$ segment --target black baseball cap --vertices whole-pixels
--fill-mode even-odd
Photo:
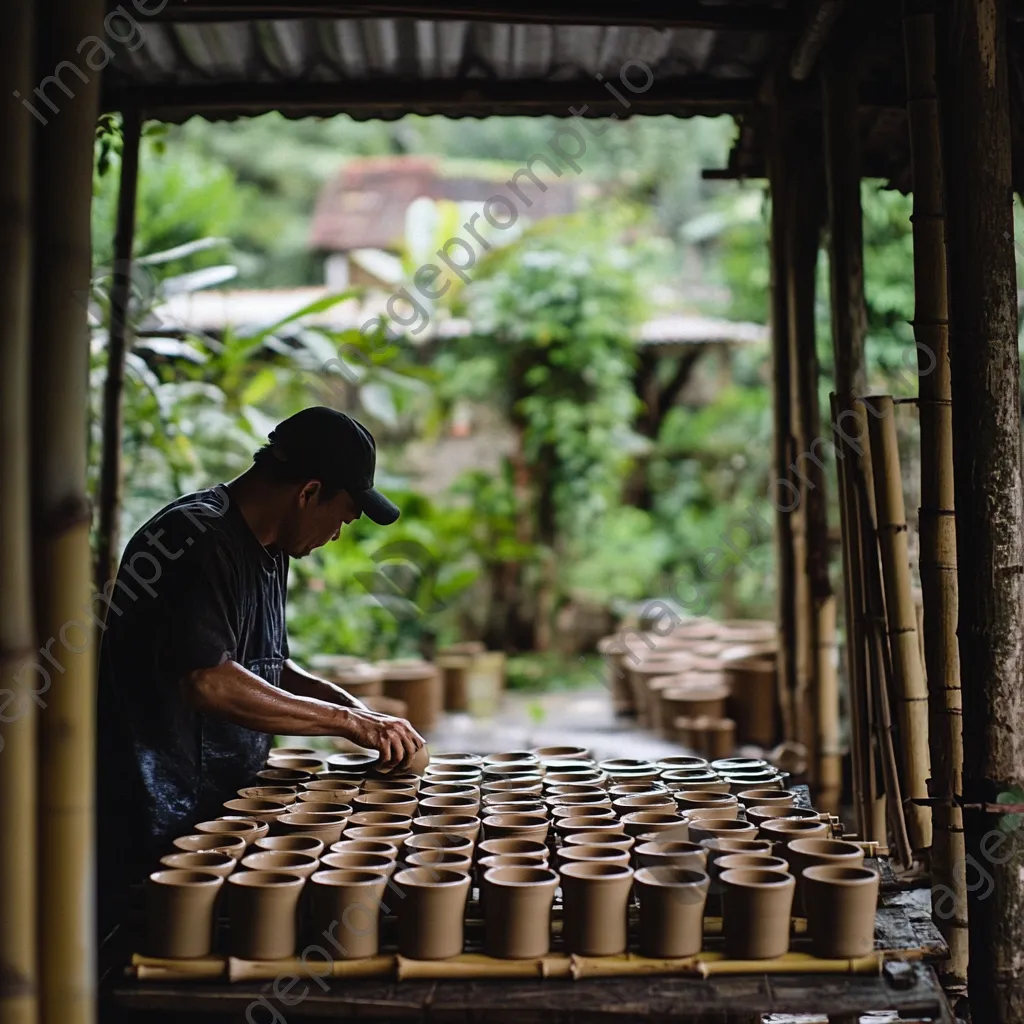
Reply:
[[[361,510],[372,521],[380,525],[390,525],[399,518],[400,509],[373,486],[376,457],[375,442],[370,432],[352,417],[328,407],[320,406],[305,409],[278,424],[268,436],[274,447],[274,455],[299,473],[348,492]]]

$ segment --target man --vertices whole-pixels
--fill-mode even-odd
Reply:
[[[425,742],[407,721],[372,712],[341,688],[303,670],[290,659],[285,624],[285,600],[289,557],[302,557],[339,536],[341,528],[363,515],[384,526],[398,519],[399,509],[373,487],[376,448],[371,434],[355,420],[331,409],[317,406],[279,423],[247,471],[232,482],[182,497],[159,512],[136,533],[125,549],[106,622],[100,658],[98,779],[101,924],[110,925],[126,884],[152,870],[175,836],[190,832],[195,823],[224,814],[222,806],[264,766],[273,735],[341,736],[380,753],[384,768],[406,763]]]

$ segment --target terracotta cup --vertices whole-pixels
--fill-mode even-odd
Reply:
[[[483,816],[515,814],[538,814],[546,817],[549,809],[541,802],[527,803],[522,802],[516,803],[496,802],[490,804],[483,808]]]
[[[483,765],[517,764],[524,763],[535,765],[540,764],[540,758],[530,750],[515,750],[494,753],[485,755],[483,759]]]
[[[276,872],[295,875],[302,878],[309,878],[319,867],[319,859],[315,856],[299,852],[261,850],[257,853],[250,854],[241,860],[241,867],[254,871]]]
[[[630,855],[628,851],[619,850],[613,847],[597,845],[565,845],[556,850],[556,859],[559,869],[565,863],[570,862],[589,861],[630,866]]]
[[[656,764],[657,769],[662,772],[669,771],[691,769],[707,769],[709,762],[704,758],[693,755],[677,755],[659,760]]]
[[[397,861],[398,848],[386,842],[373,840],[342,840],[331,845],[328,852],[333,853],[369,853],[383,855],[393,862]]]
[[[251,786],[242,788],[237,791],[237,797],[245,799],[268,799],[288,804],[294,803],[297,798],[297,789],[292,786]]]
[[[855,844],[839,840],[821,839],[796,839],[787,844],[786,858],[797,881],[794,905],[795,913],[804,915],[806,910],[802,872],[807,867],[832,864],[848,867],[863,867],[864,855],[862,848]]]
[[[495,793],[531,793],[539,796],[543,791],[543,785],[538,778],[531,776],[525,776],[519,779],[505,779],[498,781],[487,781],[482,784],[481,788],[482,794]]]
[[[668,788],[660,782],[622,783],[609,786],[607,792],[613,797],[619,797],[656,794],[669,792]]]
[[[212,873],[222,878],[226,877],[234,871],[239,862],[231,854],[214,851],[195,851],[193,852],[180,852],[164,856],[160,860],[161,866],[165,868]]]
[[[365,773],[375,766],[380,759],[379,752],[366,752],[346,751],[329,755],[326,759],[327,765],[333,769]]]
[[[307,879],[293,874],[255,870],[238,872],[227,879],[229,930],[228,955],[250,960],[273,960],[293,956],[296,945],[296,914],[299,898]]]
[[[795,806],[796,794],[793,790],[783,790],[775,788],[753,788],[736,793],[738,800],[745,807],[751,806],[772,805],[790,807]]]
[[[737,817],[739,805],[738,798],[732,795],[703,791],[679,790],[675,794],[675,799],[680,811],[713,810],[720,811],[719,817]]]
[[[829,837],[828,825],[822,821],[792,818],[777,818],[762,822],[758,829],[757,838],[769,840],[775,844],[774,852],[779,856],[786,858],[788,843],[797,839],[819,838],[823,839]]]
[[[582,816],[578,817],[568,817],[557,819],[554,823],[554,830],[557,836],[565,843],[570,835],[583,832],[607,832],[615,834],[624,834],[623,824],[619,821],[602,819],[591,816]]]
[[[438,796],[465,796],[472,797],[478,800],[481,798],[481,792],[478,786],[470,784],[446,783],[424,784],[418,791],[420,798]]]
[[[579,770],[565,771],[549,771],[544,778],[544,786],[546,790],[554,786],[566,784],[579,784],[596,785],[606,789],[609,782],[608,776],[602,771],[591,768],[583,768]]]
[[[480,819],[472,815],[458,814],[443,814],[441,815],[427,815],[414,818],[412,822],[412,829],[414,833],[436,832],[445,832],[463,836],[475,842],[480,831],[481,824]]]
[[[574,805],[568,806],[557,805],[549,808],[551,818],[556,821],[562,818],[571,817],[585,817],[610,821],[618,821],[618,816],[611,807],[589,805],[582,807]],[[541,813],[547,813],[543,807]]]
[[[807,912],[808,932],[815,955],[828,958],[848,958],[866,956],[874,949],[874,927],[879,887],[879,875],[869,868],[828,864],[803,868],[802,877]]]
[[[407,855],[406,864],[410,867],[421,867],[433,870],[441,869],[460,872],[468,874],[472,871],[473,863],[472,858],[468,855],[442,850],[425,850]]]
[[[311,772],[285,768],[276,767],[272,768],[266,768],[256,773],[254,784],[267,784],[271,785],[284,784],[301,784],[309,781],[313,777]]]
[[[543,763],[552,760],[571,760],[590,761],[592,757],[589,749],[577,746],[548,746],[533,748],[531,752]]]
[[[393,874],[396,868],[396,859],[380,853],[356,852],[335,852],[324,854],[320,862],[324,869],[352,870],[376,873],[388,878]]]
[[[640,844],[635,848],[634,859],[638,868],[652,868],[669,867],[702,872],[706,870],[707,852],[703,847],[688,841],[653,841]]]
[[[288,757],[315,757],[319,754],[315,748],[307,747],[275,747],[270,750],[269,759],[278,759]]]
[[[782,858],[763,853],[735,853],[721,856],[716,859],[716,868],[719,874],[727,870],[740,869],[759,869],[789,872],[789,864]]]
[[[333,958],[342,960],[363,958],[376,955],[379,950],[379,923],[381,906],[388,878],[381,873],[354,869],[329,869],[316,872],[310,878],[307,885],[307,908],[308,932],[312,943],[321,944],[326,933],[330,938]]]
[[[270,829],[270,824],[265,821],[261,821],[248,817],[231,815],[233,816],[224,816],[219,820],[231,822],[241,822],[247,825],[252,825],[254,830],[247,835],[247,839],[251,842],[268,834]]]
[[[297,811],[283,814],[276,820],[275,829],[279,834],[294,835],[306,835],[321,840],[326,846],[339,840],[349,815],[338,813]]]
[[[275,800],[246,798],[236,798],[224,802],[223,807],[227,813],[250,817],[258,821],[270,823],[285,813],[293,801],[287,803]]]
[[[627,944],[627,907],[632,889],[633,871],[628,867],[591,861],[563,863],[559,871],[563,898],[563,941],[567,952],[590,956],[620,955],[625,952]]]
[[[675,958],[692,956],[701,951],[703,940],[703,915],[709,883],[708,875],[700,870],[667,866],[639,868],[635,875],[635,890],[639,906],[639,937],[640,951],[643,956],[658,958]]]
[[[626,833],[634,837],[651,832],[667,832],[675,830],[680,840],[688,840],[687,825],[682,816],[672,812],[658,811],[638,811],[625,814],[621,819]]]
[[[388,811],[360,811],[349,816],[345,826],[390,825],[400,826],[408,830],[411,826],[411,818],[400,814]]]
[[[486,886],[484,876],[488,870],[498,867],[548,867],[549,865],[532,856],[517,854],[499,854],[483,856],[479,858],[476,865],[476,877],[481,886],[481,899],[484,900],[484,890]]]
[[[636,841],[633,837],[627,836],[623,833],[618,833],[610,831],[585,831],[581,832],[574,832],[563,837],[564,845],[595,845],[608,846],[628,852],[634,848]]]
[[[402,849],[409,838],[414,834],[402,826],[392,825],[374,825],[372,826],[352,826],[345,829],[343,834],[346,840],[372,840],[388,842],[398,851]]]
[[[316,858],[320,856],[324,849],[324,843],[314,837],[302,835],[277,835],[262,837],[253,844],[256,850],[274,852],[299,853]]]
[[[666,792],[624,796],[618,796],[612,801],[612,806],[617,815],[621,817],[634,812],[645,811],[655,811],[663,813],[676,813],[676,803],[673,794]]]
[[[411,774],[404,773],[397,776],[373,777],[367,777],[362,786],[363,793],[384,792],[393,792],[408,796],[417,794],[421,777]]]
[[[325,763],[321,758],[313,756],[281,757],[275,757],[272,752],[267,764],[267,768],[282,768],[297,771],[304,771],[313,774],[325,770]]]
[[[407,794],[388,791],[373,791],[360,794],[352,799],[353,812],[377,811],[387,812],[411,818],[417,813],[418,799]]]
[[[184,852],[214,852],[227,854],[237,861],[244,855],[248,845],[245,839],[239,835],[204,833],[195,834],[179,837],[173,840],[173,846],[178,850]]]
[[[470,838],[460,834],[448,832],[425,832],[413,835],[405,841],[404,846],[406,852],[417,852],[429,849],[439,849],[471,855],[474,848],[474,841]]]
[[[210,834],[220,836],[238,836],[244,839],[247,844],[251,844],[254,840],[269,831],[269,826],[264,827],[266,823],[258,822],[252,819],[242,819],[236,818],[224,819],[220,818],[209,821],[200,822],[194,825],[194,829],[197,834]]]
[[[434,814],[444,814],[451,813],[475,815],[480,811],[481,801],[479,797],[456,795],[427,796],[419,800],[419,814],[422,816]]]
[[[292,810],[302,809],[307,810],[333,810],[340,806],[346,807],[351,814],[353,810],[352,801],[359,791],[349,788],[326,791],[304,791],[297,796],[296,804],[292,806]],[[317,804],[327,804],[324,808],[302,805],[314,805]]]
[[[538,840],[513,837],[504,837],[495,839],[487,839],[479,843],[477,848],[479,856],[507,855],[524,856],[547,863],[549,856],[548,848],[544,842]]]
[[[498,866],[486,870],[487,908],[484,920],[484,951],[486,955],[504,959],[527,959],[545,956],[550,950],[551,909],[559,877],[548,868],[537,866]]]
[[[413,959],[422,960],[444,959],[461,954],[463,947],[465,909],[470,887],[470,876],[464,873],[439,869],[416,867],[397,872],[392,881],[404,897],[396,900],[399,954]]]
[[[174,958],[193,958],[209,955],[212,943],[215,900],[225,880],[222,876],[207,871],[168,869],[152,873],[148,878],[145,895],[146,915],[146,951],[149,955]]]
[[[727,838],[752,840],[759,836],[757,826],[737,818],[699,818],[691,821],[689,827],[689,841],[700,844],[704,839],[719,838]]]
[[[316,778],[303,784],[303,792],[318,792],[339,794],[339,798],[348,803],[350,798],[355,796],[360,790],[359,784],[351,781],[342,779]]]
[[[771,959],[784,955],[789,949],[791,914],[795,880],[792,875],[781,871],[758,869],[740,869],[721,872],[723,927],[726,955],[735,959]]]

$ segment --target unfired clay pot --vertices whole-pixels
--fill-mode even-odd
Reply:
[[[779,856],[786,857],[786,848],[789,842],[796,839],[821,838],[828,838],[828,824],[813,820],[780,818],[762,822],[758,830],[757,838],[769,840],[776,844],[775,851]]]
[[[446,795],[455,796],[465,796],[474,798],[478,800],[481,798],[481,792],[478,786],[471,784],[447,783],[430,784],[425,783],[418,790],[420,798]]]
[[[797,818],[816,821],[821,820],[818,812],[803,808],[774,804],[767,805],[752,805],[745,808],[746,819],[759,826],[766,821],[783,818],[788,819]]]
[[[635,848],[634,858],[637,866],[650,868],[667,867],[679,868],[694,871],[706,871],[707,852],[703,847],[688,841],[668,841],[662,842],[654,841],[640,844]]]
[[[401,825],[372,825],[370,826],[352,826],[345,829],[343,835],[347,840],[378,840],[387,842],[396,848],[396,850],[401,850],[408,839],[414,834]]]
[[[194,958],[208,955],[212,945],[214,904],[224,881],[224,877],[205,871],[170,869],[151,873],[146,888],[146,953],[153,956],[177,958]]]
[[[229,928],[228,953],[232,956],[250,960],[273,960],[293,956],[296,945],[296,913],[299,898],[306,880],[296,875],[278,872],[258,871],[243,871],[230,876],[227,881]]]
[[[224,802],[223,807],[228,814],[243,815],[269,824],[288,811],[290,803],[261,799],[235,798]]]
[[[510,762],[509,763],[493,764],[485,763],[483,767],[483,777],[485,783],[497,781],[502,781],[524,779],[538,780],[543,778],[546,770],[537,762]]]
[[[672,794],[665,792],[637,795],[616,797],[612,803],[613,808],[619,817],[629,814],[642,811],[658,811],[664,813],[676,813],[676,802]]]
[[[348,816],[338,813],[297,811],[280,815],[276,820],[275,827],[279,834],[298,835],[307,835],[320,840],[327,846],[339,840]]]
[[[313,777],[311,772],[285,768],[275,767],[263,769],[256,773],[254,785],[261,785],[298,785],[309,781]]]
[[[238,863],[234,857],[226,853],[208,852],[181,852],[164,856],[160,860],[161,867],[172,869],[179,869],[189,871],[207,872],[225,878],[234,871]]]
[[[700,771],[680,770],[661,773],[661,781],[673,791],[685,790],[729,793],[730,787],[728,783],[723,781],[714,771]]]
[[[412,826],[414,833],[434,832],[443,832],[461,835],[475,842],[478,836],[481,824],[480,819],[474,816],[461,814],[423,815],[413,819]]]
[[[382,841],[366,840],[343,840],[331,845],[328,852],[333,853],[369,853],[383,855],[393,862],[397,861],[398,849],[393,845]]]
[[[173,839],[173,846],[178,850],[184,852],[214,852],[227,854],[237,861],[244,855],[248,845],[245,839],[241,836],[225,834],[198,833]]]
[[[481,803],[479,797],[442,795],[444,796],[428,796],[419,800],[419,814],[423,815],[451,813],[476,815],[480,811]]]
[[[563,837],[564,845],[595,845],[610,846],[620,850],[628,852],[637,844],[633,837],[611,831],[585,831],[583,832],[573,832]]]
[[[314,779],[303,784],[303,792],[321,792],[337,794],[332,799],[339,799],[347,803],[359,792],[359,784],[349,780],[337,779]]]
[[[639,905],[639,923],[640,951],[643,956],[658,958],[677,958],[695,955],[702,949],[704,910],[709,881],[704,871],[673,867],[643,867],[635,873],[635,888]]]
[[[483,761],[484,766],[494,765],[526,763],[536,765],[540,765],[540,758],[529,750],[515,750],[492,753],[484,756]]]
[[[355,787],[348,790],[320,791],[305,791],[297,795],[296,804],[305,805],[324,803],[331,809],[341,806],[345,806],[350,814],[353,810],[352,801],[359,791]],[[319,810],[324,808],[308,806],[297,806],[293,805],[291,810]]]
[[[279,835],[262,837],[253,844],[256,849],[264,851],[300,853],[316,858],[320,856],[324,849],[323,842],[313,837],[304,835]]]
[[[589,807],[610,808],[614,805],[606,792],[595,788],[595,792],[577,793],[565,793],[550,791],[544,802],[551,807],[561,806],[568,807]]]
[[[219,818],[209,821],[199,822],[194,827],[196,834],[208,834],[220,836],[237,836],[243,838],[248,845],[269,831],[269,827],[266,823],[258,822],[253,819],[231,819]]]
[[[676,830],[679,839],[687,839],[684,819],[679,815],[671,812],[655,811],[640,811],[625,814],[622,818],[622,822],[625,832],[634,837],[650,832],[664,832]]]
[[[722,910],[726,955],[735,959],[770,959],[784,955],[789,949],[792,904],[795,882],[792,875],[784,872],[759,869],[743,869],[722,872],[719,878],[722,888]]]
[[[238,798],[247,799],[268,799],[287,804],[293,804],[297,798],[297,788],[290,786],[250,786],[237,790]]]
[[[252,842],[267,835],[270,830],[270,823],[265,821],[261,821],[254,818],[241,815],[226,815],[216,820],[228,822],[242,823],[253,826],[254,830],[247,837]]]
[[[484,839],[513,838],[532,839],[542,843],[546,840],[550,823],[549,819],[544,814],[494,814],[484,818],[482,823]]]
[[[321,758],[313,756],[283,757],[274,757],[272,751],[267,763],[267,768],[281,768],[312,773],[317,773],[325,770],[325,762]]]
[[[407,852],[416,852],[428,849],[439,849],[471,855],[475,846],[473,839],[457,833],[449,832],[426,832],[414,834],[405,841],[404,847]]]
[[[347,818],[353,814],[353,808],[351,804],[335,800],[319,799],[321,800],[310,800],[298,801],[289,808],[289,812],[303,812],[335,814]],[[325,797],[330,794],[319,793],[317,794],[305,794],[306,796]]]
[[[403,773],[397,772],[392,774],[376,775],[368,775],[361,785],[362,791],[367,793],[381,791],[402,793],[415,796],[422,782],[421,777],[407,772]]]
[[[484,951],[486,955],[506,959],[524,959],[541,957],[549,953],[551,908],[559,877],[552,871],[544,867],[495,867],[484,873],[487,890],[487,906],[484,922]]]
[[[547,816],[548,808],[542,803],[536,801],[532,803],[524,802],[507,802],[502,801],[489,804],[483,808],[483,816],[514,814],[536,814]]]
[[[449,763],[459,763],[467,766],[480,765],[484,762],[482,755],[470,752],[462,751],[451,752],[449,751],[443,751],[432,755],[431,762],[435,761]]]
[[[556,851],[556,858],[559,869],[566,862],[589,861],[630,866],[630,855],[628,851],[619,850],[613,847],[597,845],[573,845],[565,844]]]
[[[583,832],[607,832],[617,834],[624,834],[624,828],[622,823],[618,821],[611,821],[590,816],[582,816],[578,817],[568,817],[557,819],[553,825],[555,833],[565,842],[570,835]]]
[[[543,791],[543,784],[533,776],[524,776],[518,779],[508,779],[484,782],[481,787],[483,795],[495,793],[527,793],[540,796]]]
[[[319,752],[315,749],[310,747],[273,747],[268,755],[272,759],[279,759],[285,757],[317,757]]]
[[[796,794],[793,790],[784,790],[773,788],[755,788],[742,791],[737,794],[739,801],[744,807],[772,805],[790,807],[795,806]]]
[[[401,815],[411,818],[416,814],[418,802],[415,796],[411,797],[407,794],[384,791],[374,791],[361,794],[353,798],[352,804],[354,812],[367,811],[383,811]]]
[[[547,863],[549,856],[548,848],[543,841],[525,838],[505,837],[504,838],[486,839],[478,844],[478,851],[480,856],[507,855],[524,856]]]
[[[736,818],[700,818],[692,820],[689,827],[689,841],[700,844],[703,840],[714,838],[756,839],[758,831],[756,826]]]
[[[763,853],[735,853],[721,856],[716,859],[716,868],[719,874],[727,870],[744,869],[761,869],[788,872],[789,868],[787,861],[782,858]]]
[[[405,815],[384,811],[363,811],[349,816],[345,827],[358,826],[393,825],[400,826],[405,829],[411,829],[411,818]]]
[[[465,909],[470,887],[470,875],[458,872],[418,867],[396,872],[393,882],[405,897],[396,900],[399,953],[403,956],[419,960],[436,960],[457,956],[463,949]]]
[[[546,814],[549,809],[551,819],[556,821],[562,818],[587,817],[597,820],[618,821],[618,816],[613,809],[609,807],[588,805],[583,807],[573,805],[567,806],[557,805],[550,808],[541,807],[540,813]]]
[[[660,760],[656,763],[656,767],[660,772],[690,769],[706,769],[708,766],[708,761],[704,758],[698,756],[688,755],[675,755]]]
[[[396,869],[396,859],[384,854],[363,852],[344,852],[336,853],[332,852],[324,855],[321,859],[322,866],[326,869],[351,870],[370,872],[381,875],[388,879]]]
[[[406,865],[410,867],[422,867],[434,870],[441,869],[460,872],[468,874],[472,871],[473,864],[472,857],[468,855],[449,851],[434,849],[408,854],[406,858]]]
[[[307,905],[310,937],[317,945],[324,942],[324,932],[332,936],[331,957],[337,959],[357,959],[376,955],[379,950],[379,923],[381,904],[387,882],[386,876],[377,872],[348,869],[331,869],[316,872],[309,880]]]
[[[595,785],[604,788],[609,784],[609,778],[606,773],[598,769],[586,767],[568,771],[557,771],[549,770],[544,777],[544,785],[548,788],[560,785],[570,784],[579,785]]]
[[[668,788],[659,781],[653,782],[623,783],[608,786],[607,792],[612,798],[630,796],[660,794],[669,793]],[[594,791],[599,791],[597,787],[593,787]]]
[[[731,795],[704,791],[681,790],[675,793],[675,799],[680,811],[705,810],[715,810],[720,811],[719,817],[737,817],[739,804],[736,797]]]
[[[862,848],[853,843],[827,839],[796,839],[786,845],[786,858],[797,881],[795,900],[795,913],[805,915],[804,889],[801,872],[807,867],[831,864],[848,867],[863,867],[864,854]]]
[[[302,853],[282,851],[264,851],[251,854],[242,859],[241,866],[248,870],[286,873],[295,875],[302,878],[307,878],[319,868],[319,861],[317,857]]]
[[[534,748],[530,751],[540,759],[542,763],[553,760],[571,760],[592,761],[591,753],[588,749],[577,746],[547,746]]]
[[[618,955],[625,952],[627,944],[627,907],[632,887],[633,871],[626,866],[589,862],[563,863],[559,872],[563,897],[563,941],[567,952],[590,956]]]
[[[828,958],[848,958],[866,956],[874,947],[874,926],[880,878],[872,869],[832,864],[808,867],[803,870],[802,879],[807,912],[808,932],[815,955]]]

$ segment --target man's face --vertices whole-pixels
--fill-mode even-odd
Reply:
[[[340,491],[330,500],[323,500],[323,490],[319,482],[313,481],[304,486],[298,493],[295,505],[282,525],[279,535],[279,546],[291,557],[300,558],[309,554],[315,549],[339,537],[342,527],[361,517],[361,512],[347,491]]]

